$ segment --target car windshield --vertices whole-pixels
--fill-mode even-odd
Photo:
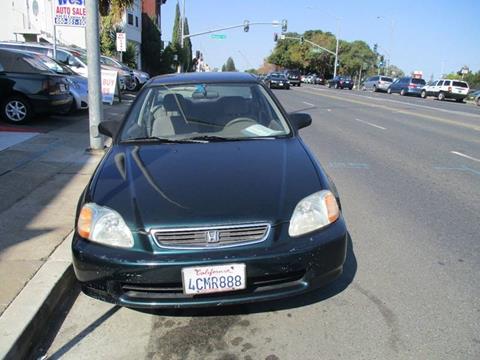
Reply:
[[[69,68],[65,66],[60,64],[56,61],[52,59],[47,56],[37,54],[36,56],[35,54],[35,59],[42,63],[45,66],[50,70],[54,71],[55,73],[67,75],[72,75],[73,73]]]
[[[213,141],[266,138],[283,137],[291,133],[288,123],[280,110],[273,100],[263,87],[256,83],[213,83],[207,84],[163,85],[152,87],[144,91],[133,107],[127,119],[120,138],[121,141],[132,141],[142,139],[149,139],[183,141],[190,139]]]
[[[282,74],[272,74],[271,77],[273,79],[284,80],[285,78],[286,77]]]

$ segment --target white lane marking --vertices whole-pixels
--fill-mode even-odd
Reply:
[[[314,108],[315,105],[308,102],[302,101],[302,103],[308,106],[313,106]]]
[[[383,127],[366,121],[356,118],[355,120],[359,122],[363,123],[370,126],[378,128],[382,130],[386,130],[387,129]]]
[[[480,159],[475,158],[468,155],[464,154],[460,152],[455,151],[451,151],[451,153],[474,161],[480,162]]]
[[[375,100],[382,102],[382,101],[399,104],[404,105],[417,107],[426,109],[435,110],[442,112],[454,114],[459,114],[470,117],[477,118],[480,116],[477,114],[471,113],[459,110],[452,110],[436,107],[426,105],[422,105],[417,103],[406,101],[397,100],[391,99],[387,99],[382,96],[371,96],[359,94],[352,93],[348,93],[347,97],[348,96],[363,98]],[[310,89],[315,90],[319,92],[331,92],[331,90],[315,88],[313,87],[306,87],[306,89]]]

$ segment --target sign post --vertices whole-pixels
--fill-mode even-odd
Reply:
[[[124,33],[116,33],[116,49],[119,53],[120,51],[120,62],[123,62],[123,52],[125,52],[127,47],[126,34]]]

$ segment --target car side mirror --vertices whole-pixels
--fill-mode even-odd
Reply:
[[[119,130],[121,125],[119,121],[113,121],[109,120],[111,121],[104,121],[100,123],[98,127],[99,133],[100,133],[108,137],[113,138],[116,136]]]
[[[310,115],[306,113],[290,113],[289,116],[290,121],[294,127],[298,130],[306,127],[311,125],[312,121],[312,119]]]

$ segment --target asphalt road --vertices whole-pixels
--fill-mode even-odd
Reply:
[[[275,91],[288,111],[306,111],[312,115],[314,125],[303,130],[301,135],[334,180],[339,190],[352,241],[344,274],[338,281],[325,289],[303,297],[279,302],[204,311],[162,311],[152,314],[116,307],[79,295],[48,350],[50,358],[83,359],[102,358],[197,359],[480,359],[480,171],[480,109],[470,105],[351,91],[330,90],[323,87],[302,86],[288,91]]]

